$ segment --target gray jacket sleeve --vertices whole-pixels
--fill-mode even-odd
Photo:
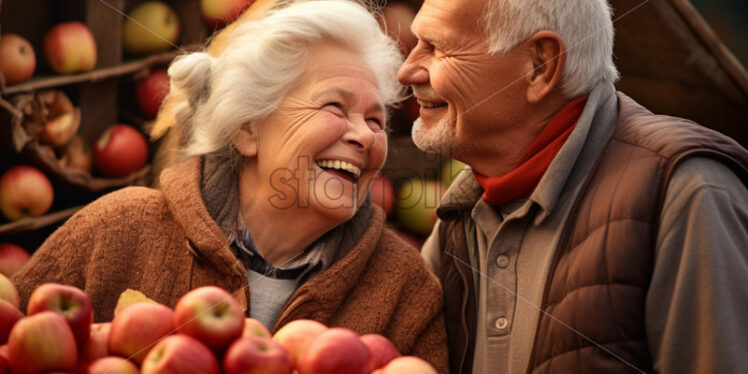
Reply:
[[[686,161],[676,169],[666,194],[657,241],[653,275],[645,306],[646,332],[656,372],[665,374],[714,373],[745,373],[748,368],[748,264],[748,190],[731,170],[716,161],[700,158],[695,158]]]
[[[440,268],[441,250],[441,245],[440,241],[442,221],[438,220],[429,236],[424,243],[421,250],[421,255],[431,272],[438,276]]]

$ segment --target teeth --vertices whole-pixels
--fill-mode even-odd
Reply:
[[[357,178],[360,176],[361,172],[360,168],[346,161],[338,160],[320,160],[316,162],[319,167],[331,169],[343,170],[347,171],[351,173]]]
[[[444,103],[438,102],[431,102],[419,100],[417,100],[419,104],[420,105],[425,108],[431,108],[438,107],[444,105]]]

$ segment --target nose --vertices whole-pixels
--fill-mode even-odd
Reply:
[[[343,141],[361,151],[368,151],[375,141],[375,134],[366,122],[362,116],[358,116],[347,121],[349,124],[348,129],[343,136]]]
[[[429,75],[424,62],[424,57],[421,51],[422,47],[422,42],[419,42],[418,44],[411,52],[400,68],[397,77],[399,82],[404,85],[414,85],[428,83],[429,79]]]

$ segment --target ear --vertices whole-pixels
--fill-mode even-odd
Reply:
[[[233,136],[231,140],[234,147],[245,157],[249,158],[257,156],[258,144],[257,132],[252,124],[244,124]]]
[[[532,62],[533,70],[527,76],[528,89],[527,94],[527,100],[532,103],[537,103],[541,101],[557,87],[564,69],[566,56],[566,47],[561,37],[557,33],[550,31],[545,30],[535,33],[528,41],[528,48],[529,56]]]

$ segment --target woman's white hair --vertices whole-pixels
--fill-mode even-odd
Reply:
[[[244,125],[271,114],[283,98],[295,85],[305,69],[306,55],[314,45],[332,42],[361,56],[376,77],[381,99],[386,106],[392,106],[403,99],[404,89],[396,80],[397,71],[403,59],[394,41],[381,31],[375,17],[358,3],[347,0],[327,0],[305,1],[301,0],[273,11],[263,18],[241,24],[232,33],[224,51],[217,59],[201,52],[188,54],[177,59],[168,69],[172,90],[180,91],[189,99],[176,107],[175,116],[177,124],[187,137],[183,152],[186,157],[230,150],[231,137]]]
[[[549,30],[558,33],[564,41],[566,48],[566,64],[561,79],[562,92],[571,99],[589,92],[598,81],[613,83],[619,78],[619,74],[613,62],[613,53],[614,31],[611,16],[612,11],[607,0],[488,0],[485,22],[490,42],[490,52],[494,54],[505,54],[538,31]]]

